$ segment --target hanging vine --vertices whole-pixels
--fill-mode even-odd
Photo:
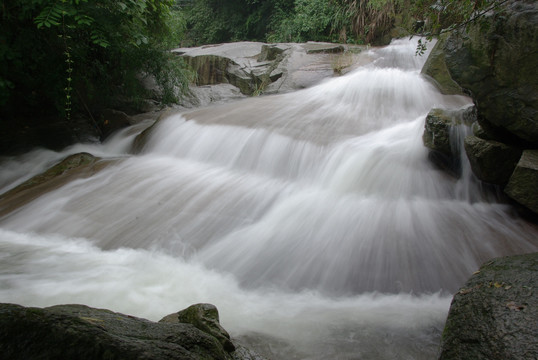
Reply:
[[[71,120],[72,104],[72,91],[73,89],[72,84],[73,66],[74,62],[72,58],[71,52],[71,48],[68,43],[69,35],[66,34],[65,27],[65,14],[62,14],[62,26],[63,32],[60,36],[62,39],[64,44],[65,50],[64,52],[65,58],[67,76],[66,81],[67,83],[64,89],[65,93],[65,106],[64,108],[67,122]]]

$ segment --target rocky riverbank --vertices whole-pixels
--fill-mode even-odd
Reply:
[[[538,50],[538,4],[533,1],[507,1],[501,9],[468,26],[466,30],[457,30],[443,36],[436,45],[423,69],[425,75],[432,77],[442,92],[449,94],[465,93],[473,98],[475,106],[465,110],[434,109],[427,115],[423,140],[434,162],[458,177],[461,164],[459,151],[465,151],[473,172],[479,180],[503,189],[505,194],[519,204],[537,214],[538,210],[538,76],[536,69]],[[440,356],[440,360],[473,359],[533,359],[538,357],[538,335],[535,325],[538,319],[536,296],[538,265],[538,253],[495,259],[483,265],[454,296],[443,335]],[[464,150],[456,147],[462,132],[455,129],[463,126],[469,129],[464,141]]]
[[[536,70],[538,55],[538,4],[533,1],[506,1],[498,11],[487,14],[478,21],[469,25],[466,30],[457,30],[442,36],[424,67],[423,73],[433,78],[443,93],[466,93],[473,98],[476,108],[476,120],[472,126],[473,133],[465,138],[465,150],[474,173],[481,181],[499,186],[508,196],[534,213],[538,213],[538,99],[538,74]],[[428,117],[424,136],[425,144],[436,154],[432,157],[453,164],[454,156],[447,153],[446,148],[449,143],[447,128],[458,125],[450,116],[444,116],[442,127],[437,113],[441,110],[434,110]]]

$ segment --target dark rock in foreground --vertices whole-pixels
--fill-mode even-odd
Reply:
[[[102,309],[96,309],[81,305],[62,305],[45,308],[29,308],[11,304],[0,304],[0,347],[2,351],[2,358],[9,359],[141,359],[197,359],[262,359],[243,348],[235,353],[226,350],[219,340],[213,334],[203,331],[189,323],[154,322]]]
[[[483,265],[467,282],[453,298],[442,338],[440,360],[505,360],[509,359],[518,360],[538,359],[538,297],[536,293],[538,286],[538,253],[532,254],[513,256],[495,259]]]

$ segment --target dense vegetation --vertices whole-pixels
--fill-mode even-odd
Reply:
[[[181,2],[187,19],[186,44],[193,45],[243,40],[255,40],[273,42],[289,42],[324,41],[362,43],[378,43],[390,40],[390,35],[407,34],[418,32],[435,33],[446,27],[469,20],[477,10],[488,8],[504,1],[500,0],[318,0],[229,0],[225,2],[218,0],[185,0]]]
[[[187,80],[180,60],[171,56],[168,50],[178,44],[181,39],[184,26],[183,16],[173,8],[173,0],[124,0],[120,1],[98,0],[4,0],[0,10],[2,21],[0,29],[0,98],[1,114],[38,115],[60,114],[69,118],[71,111],[79,112],[113,105],[117,102],[125,100],[131,107],[149,96],[141,85],[140,78],[149,75],[153,76],[162,88],[162,96],[165,101],[174,101],[173,88],[177,86],[186,86]]]
[[[51,117],[69,119],[76,114],[84,114],[92,117],[92,113],[108,107],[136,111],[146,98],[154,98],[163,103],[175,102],[178,89],[185,89],[191,77],[189,71],[179,58],[172,56],[168,50],[179,45],[186,46],[243,40],[275,42],[327,41],[377,44],[389,40],[392,36],[417,32],[435,33],[444,27],[467,21],[475,11],[504,1],[496,0],[226,0],[3,0],[0,9],[0,125],[13,122],[13,118],[40,118]],[[155,80],[160,88],[159,93],[150,93],[141,83],[146,78]]]

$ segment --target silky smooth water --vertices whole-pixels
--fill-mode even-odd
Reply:
[[[7,190],[72,153],[86,151],[114,162],[89,178],[75,180],[0,218],[0,301],[39,306],[67,303],[83,303],[154,320],[198,302],[210,302],[219,308],[222,324],[237,339],[273,359],[434,359],[452,294],[488,258],[537,250],[536,229],[514,215],[511,208],[487,195],[472,175],[463,156],[462,178],[455,179],[438,170],[429,161],[421,139],[426,114],[433,107],[460,109],[470,105],[467,97],[442,95],[419,72],[425,59],[414,56],[416,41],[399,40],[389,46],[363,53],[371,62],[349,74],[294,93],[257,98],[170,115],[152,127],[141,151],[134,155],[131,150],[135,136],[150,125],[144,123],[123,131],[103,144],[78,144],[59,153],[39,149],[20,157],[2,159],[0,189]]]

